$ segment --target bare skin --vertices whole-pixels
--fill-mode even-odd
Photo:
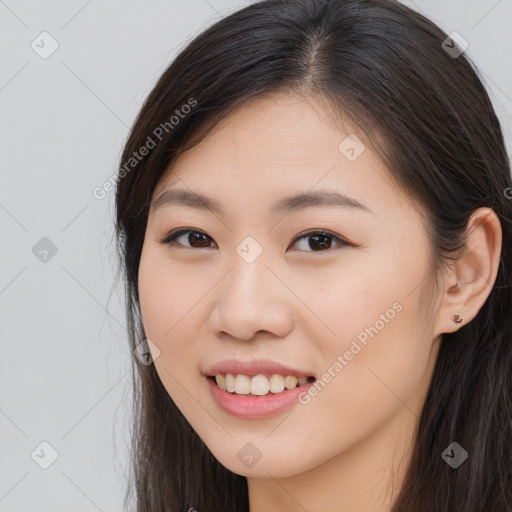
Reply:
[[[154,363],[165,388],[212,453],[226,468],[248,478],[251,512],[303,511],[316,512],[389,512],[399,490],[412,449],[415,430],[436,361],[442,333],[459,329],[450,316],[463,311],[465,324],[475,317],[491,290],[496,277],[501,247],[501,228],[495,212],[483,207],[470,219],[468,249],[456,264],[442,275],[440,290],[435,290],[424,218],[401,189],[392,184],[391,174],[361,133],[347,123],[347,133],[325,122],[324,105],[314,99],[275,93],[248,102],[221,122],[203,142],[180,157],[156,185],[153,201],[165,190],[178,189],[204,194],[222,204],[224,215],[175,203],[150,210],[139,271],[139,292],[146,335],[161,351]],[[212,398],[203,374],[212,364],[231,358],[247,360],[267,359],[304,370],[319,380],[330,369],[331,380],[314,396],[281,413],[260,419],[242,419],[224,412]],[[340,191],[368,207],[313,206],[273,215],[270,206],[286,196],[322,190]],[[338,372],[333,364],[350,349],[354,340],[373,325],[375,331]],[[367,145],[356,159],[350,160],[339,146],[351,132]],[[263,251],[251,264],[241,257],[236,248],[250,235]],[[261,452],[261,459],[249,468],[236,455],[249,441]],[[169,244],[159,242],[178,227],[208,235],[182,235]],[[318,230],[328,231],[327,237],[313,242]],[[297,237],[308,229],[309,237]]]

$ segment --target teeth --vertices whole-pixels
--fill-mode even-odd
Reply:
[[[261,374],[254,376],[249,376],[241,374],[216,374],[215,379],[218,386],[223,390],[242,395],[252,395],[263,396],[272,393],[278,393],[282,392],[286,389],[291,390],[308,382],[308,377],[304,376],[299,377],[293,376],[285,376],[277,374],[272,374],[269,379],[267,375]]]
[[[251,391],[251,380],[248,376],[240,374],[236,376],[234,385],[234,389],[237,394],[249,394]]]
[[[252,377],[251,381],[250,390],[251,394],[261,396],[265,395],[269,392],[270,386],[269,381],[265,375],[259,375]],[[234,390],[239,394],[241,394],[237,388]]]
[[[304,384],[309,381],[308,380],[308,378],[306,376],[302,376],[298,378],[298,384],[299,386]]]
[[[235,390],[234,384],[235,382],[235,377],[231,374],[226,374],[225,382],[226,390],[227,391],[231,393],[233,393]]]
[[[284,391],[285,385],[285,378],[281,375],[276,374],[271,376],[269,383],[269,388],[272,393],[276,393]]]
[[[294,389],[297,385],[297,381],[298,381],[297,377],[293,376],[287,376],[284,381],[285,387],[288,389]]]
[[[226,388],[226,380],[224,375],[220,374],[216,375],[215,379],[219,387],[223,390],[227,389]]]

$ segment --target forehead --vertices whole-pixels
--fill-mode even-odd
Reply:
[[[408,207],[408,199],[394,184],[389,171],[368,142],[364,134],[357,130],[346,120],[341,128],[329,121],[334,117],[326,108],[326,104],[313,98],[275,92],[247,101],[221,120],[201,142],[181,155],[167,170],[155,189],[153,200],[169,188],[189,188],[193,191],[216,196],[220,203],[256,197],[257,202],[266,201],[275,203],[278,197],[290,196],[292,192],[302,193],[325,188],[350,196],[376,211],[387,211],[392,206]],[[197,136],[209,124],[205,123],[190,138]]]

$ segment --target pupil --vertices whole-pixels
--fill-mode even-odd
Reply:
[[[328,249],[329,244],[325,242],[326,238],[328,241],[331,237],[328,235],[312,235],[311,237],[310,235],[310,240],[309,244],[310,248],[314,250],[315,249],[314,245],[319,244],[321,247],[321,249]],[[317,241],[323,239],[324,243],[320,242]]]
[[[190,233],[189,236],[189,240],[188,240],[191,246],[196,247],[208,247],[209,244],[206,235],[199,233]],[[193,237],[196,237],[196,241],[197,241],[199,237],[203,237],[203,243],[199,242],[199,245],[194,245],[194,243],[190,240],[193,240]]]

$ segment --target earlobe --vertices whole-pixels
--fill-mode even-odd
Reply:
[[[502,234],[500,222],[496,214],[492,209],[485,207],[475,211],[468,221],[467,232],[467,238],[464,252],[454,263],[449,272],[445,277],[445,289],[442,293],[441,303],[436,322],[436,335],[455,331],[472,320],[476,316],[488,297],[496,280],[501,253]]]

